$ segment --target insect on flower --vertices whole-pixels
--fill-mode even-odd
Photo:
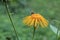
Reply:
[[[31,26],[38,27],[36,26],[41,25],[41,27],[47,27],[48,23],[48,22],[42,15],[31,12],[33,13],[29,16],[27,16],[23,19],[23,23],[29,26]]]

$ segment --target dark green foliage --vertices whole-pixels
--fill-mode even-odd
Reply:
[[[60,29],[59,25],[60,27],[60,0],[8,0],[9,2],[8,3],[10,12],[12,12],[10,14],[14,23],[16,30],[20,40],[32,40],[31,37],[32,39],[33,31],[33,27],[29,27],[24,24],[23,23],[22,21],[25,16],[30,15],[31,15],[31,11],[33,11],[37,13],[39,13],[45,17],[49,22],[49,24],[51,24],[57,27],[59,27],[59,31]],[[16,40],[16,37],[11,24],[8,16],[6,10],[2,1],[3,0],[0,0],[0,40],[6,40],[11,39],[12,40]],[[40,25],[36,31],[35,36],[35,40],[56,40],[56,35],[58,34],[56,34],[51,30],[49,26],[46,28],[41,28]],[[60,40],[60,37],[58,37],[58,40]],[[60,36],[60,35],[59,34],[59,36]]]

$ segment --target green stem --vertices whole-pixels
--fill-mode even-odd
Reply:
[[[17,38],[17,40],[19,40],[18,35],[17,33],[14,25],[11,17],[10,14],[8,6],[6,2],[6,0],[5,0],[4,5],[5,3],[6,10],[11,23],[15,33]]]
[[[34,26],[33,35],[32,40],[34,40],[35,33],[35,29],[36,29]]]

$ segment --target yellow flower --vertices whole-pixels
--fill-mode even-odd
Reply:
[[[29,26],[31,26],[38,27],[36,26],[41,25],[41,27],[47,27],[48,23],[46,19],[42,16],[39,14],[33,14],[29,16],[28,16],[23,19],[23,23]]]

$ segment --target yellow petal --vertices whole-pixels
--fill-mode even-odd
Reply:
[[[30,24],[30,26],[34,25],[34,23],[35,19],[34,18]]]
[[[32,21],[31,17],[26,24],[27,24],[29,27]]]
[[[23,23],[27,24],[25,23],[29,22],[27,21],[30,20],[31,16],[28,16],[24,18]]]
[[[37,18],[35,21],[35,27],[36,27],[38,23]]]
[[[42,25],[40,26],[44,28],[44,26],[41,20],[39,18],[39,22],[41,23],[38,24]]]
[[[42,22],[45,27],[47,27],[48,23],[46,19],[42,18],[44,19],[41,19]]]

